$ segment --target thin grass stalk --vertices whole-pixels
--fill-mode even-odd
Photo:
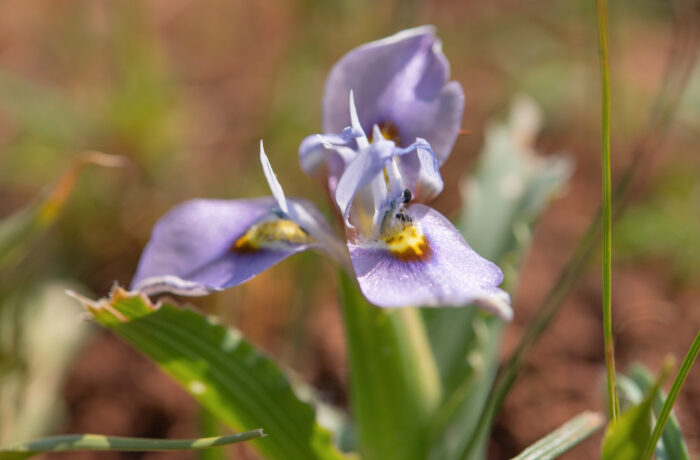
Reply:
[[[614,347],[612,332],[611,279],[612,245],[611,181],[610,162],[610,86],[608,44],[608,15],[607,0],[597,0],[597,15],[599,54],[601,75],[602,123],[601,137],[602,143],[602,174],[603,196],[603,323],[606,366],[609,417],[613,422],[617,420],[619,413],[619,403],[617,394],[615,370]]]
[[[665,427],[681,388],[700,351],[700,331],[696,336],[674,380],[668,395],[664,402],[650,438],[646,446],[642,459],[647,460],[651,459],[652,455]]]

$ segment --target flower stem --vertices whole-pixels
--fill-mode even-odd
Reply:
[[[610,142],[610,87],[608,45],[608,15],[607,0],[597,0],[597,17],[599,52],[601,76],[602,110],[602,172],[603,194],[603,320],[608,396],[608,409],[611,420],[615,421],[619,414],[619,405],[615,377],[614,347],[612,333],[611,282],[611,257],[612,253],[611,228],[612,221],[611,204]]]

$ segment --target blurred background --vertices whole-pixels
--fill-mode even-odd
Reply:
[[[568,151],[577,165],[569,186],[542,217],[515,299],[515,320],[508,328],[502,356],[509,354],[600,204],[600,133],[599,73],[593,0],[428,1],[274,0],[255,2],[232,0],[153,0],[149,1],[7,0],[0,2],[0,219],[20,210],[69,169],[80,153],[89,150],[125,156],[129,160],[122,169],[86,168],[52,229],[30,245],[0,276],[0,380],[16,383],[13,392],[2,395],[1,442],[25,440],[41,430],[174,438],[196,436],[199,413],[193,401],[154,366],[117,339],[81,320],[80,307],[63,296],[68,286],[96,298],[106,294],[114,281],[127,286],[154,222],[173,205],[193,197],[234,198],[268,194],[256,153],[261,138],[288,196],[305,196],[326,207],[321,190],[298,169],[297,146],[306,135],[319,132],[322,89],[331,65],[353,47],[426,22],[436,26],[453,74],[466,92],[465,130],[443,172],[447,187],[434,206],[450,217],[461,207],[457,184],[469,173],[482,146],[485,125],[504,116],[512,97],[525,92],[542,106],[545,124],[536,146],[545,155]],[[651,151],[633,188],[632,203],[614,227],[613,321],[619,369],[640,360],[656,371],[667,352],[681,359],[700,325],[700,82],[696,67],[700,7],[696,0],[622,0],[611,3],[613,182],[641,151]],[[329,402],[346,404],[344,339],[335,294],[333,265],[315,254],[300,254],[240,287],[191,302],[243,330],[250,339],[318,387]],[[603,356],[600,264],[594,262],[533,354],[508,398],[492,435],[491,458],[507,458],[584,409],[602,409]],[[700,452],[700,373],[692,371],[676,407],[690,450]],[[33,343],[25,326],[43,322],[38,368],[55,367],[53,377],[29,378],[33,364],[17,359],[22,344]],[[26,422],[26,414],[12,414],[12,407],[51,394],[54,387],[61,398],[50,396],[51,414]],[[51,458],[193,458],[193,454],[104,454],[57,455]],[[565,458],[595,458],[600,437],[589,440]],[[73,339],[60,351],[54,347],[61,335]],[[235,447],[238,458],[256,458],[242,447]],[[51,316],[59,304],[67,313]]]

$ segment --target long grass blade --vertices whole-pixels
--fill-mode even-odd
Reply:
[[[8,448],[0,448],[0,460],[26,458],[40,453],[88,450],[95,451],[158,451],[202,449],[246,441],[266,436],[261,428],[251,431],[215,437],[173,440],[108,436],[93,434],[76,434],[47,437]]]
[[[619,406],[615,376],[614,344],[612,335],[611,276],[612,244],[612,230],[610,152],[610,87],[608,45],[608,15],[607,0],[597,0],[597,16],[599,51],[601,74],[602,111],[602,167],[603,199],[603,322],[606,366],[609,416],[613,422],[619,417]]]
[[[667,422],[681,388],[700,351],[700,331],[696,336],[674,380],[668,395],[660,412],[655,426],[644,452],[643,459],[650,459]]]

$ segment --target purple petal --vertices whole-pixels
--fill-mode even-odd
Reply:
[[[271,210],[277,205],[272,197],[247,200],[210,200],[200,199],[188,201],[177,206],[157,222],[153,230],[151,239],[144,250],[131,286],[148,294],[152,294],[165,291],[183,295],[200,295],[234,286],[246,281],[292,254],[308,249],[310,245],[291,245],[286,248],[262,249],[246,252],[233,250],[234,243],[254,224],[262,219],[274,216]]]
[[[436,38],[432,27],[425,26],[400,32],[393,36],[363,45],[349,52],[338,61],[329,74],[325,89],[323,105],[323,126],[325,132],[339,132],[351,123],[347,97],[349,92],[353,91],[358,114],[365,132],[370,132],[374,124],[384,125],[388,123],[396,127],[400,145],[405,147],[417,138],[424,138],[432,145],[441,164],[447,159],[459,132],[464,105],[464,96],[460,85],[456,82],[446,83],[449,76],[449,65],[441,49],[441,42]]]
[[[360,134],[350,128],[346,128],[341,135],[312,135],[305,138],[299,148],[299,159],[302,170],[307,174],[323,182],[327,181],[331,195],[334,196],[337,183],[346,166],[354,157],[356,153],[353,147],[354,141]]]
[[[438,212],[422,204],[414,204],[406,211],[423,232],[428,244],[423,257],[408,260],[399,258],[377,243],[348,243],[354,269],[362,292],[370,302],[378,306],[391,308],[409,306],[464,306],[473,302],[508,321],[512,316],[508,294],[497,287],[503,281],[503,274],[499,268],[473,251],[450,222]]]

